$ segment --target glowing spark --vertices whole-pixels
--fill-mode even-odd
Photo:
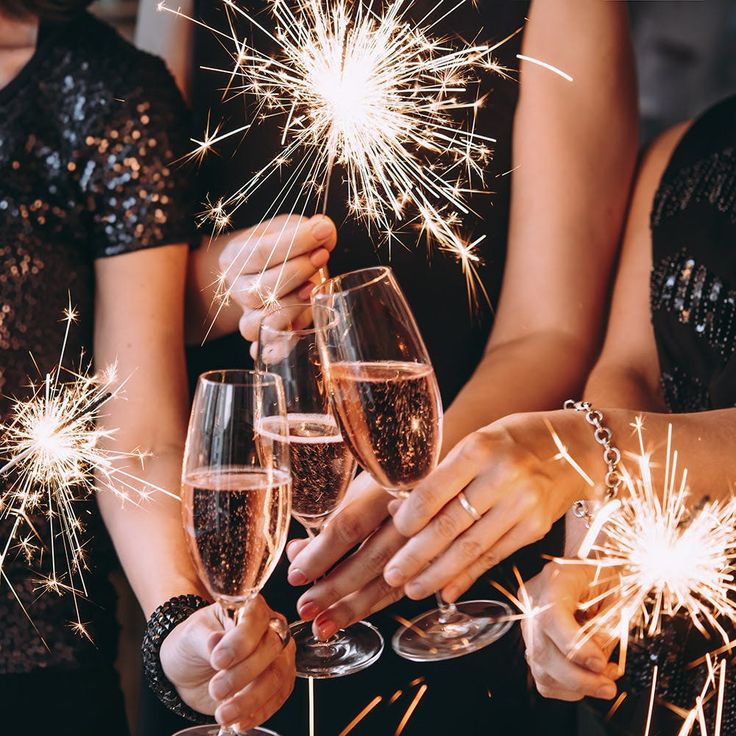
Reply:
[[[6,482],[0,490],[0,521],[14,519],[7,538],[0,542],[0,579],[6,582],[26,615],[31,619],[12,587],[5,569],[9,553],[14,550],[23,555],[28,563],[47,553],[51,561],[51,573],[38,580],[38,589],[46,593],[70,593],[74,596],[78,619],[70,625],[81,636],[90,636],[80,617],[75,598],[86,595],[84,576],[86,557],[84,536],[85,526],[75,507],[98,488],[110,491],[120,498],[137,503],[152,490],[122,466],[131,460],[139,464],[144,456],[138,452],[128,453],[112,451],[101,446],[101,441],[112,439],[116,430],[99,428],[97,424],[108,401],[120,396],[125,383],[117,380],[113,366],[95,376],[83,365],[77,373],[61,371],[70,328],[77,318],[77,312],[70,304],[64,312],[66,328],[58,366],[38,384],[31,383],[31,398],[15,401],[6,424],[0,424],[0,457],[9,458],[0,467],[0,477]],[[32,515],[44,516],[48,521],[48,538],[42,539],[31,520]],[[29,531],[20,537],[23,528]]]
[[[360,711],[340,733],[339,736],[347,736],[371,711],[383,701],[383,696],[377,695]]]
[[[315,736],[315,710],[314,687],[314,677],[308,677],[308,694],[309,724],[309,736]]]
[[[736,564],[736,496],[724,501],[711,501],[706,497],[694,506],[688,503],[687,470],[682,471],[678,481],[677,452],[672,450],[671,426],[668,434],[663,489],[655,488],[652,459],[644,450],[642,422],[632,425],[638,436],[641,454],[634,457],[638,472],[633,476],[624,465],[620,466],[623,481],[622,496],[600,508],[582,544],[579,559],[560,559],[559,563],[591,565],[596,569],[592,586],[600,589],[579,608],[582,612],[598,609],[581,628],[580,642],[598,633],[607,634],[621,645],[619,667],[624,668],[627,641],[632,630],[643,636],[655,636],[660,630],[663,618],[685,613],[700,632],[707,634],[706,625],[719,633],[727,647],[731,642],[719,618],[736,622],[734,571]]]
[[[516,54],[518,59],[540,66],[560,76],[570,82],[574,81],[572,76],[558,68],[548,63],[533,57],[521,54]]]
[[[428,685],[426,683],[421,685],[419,689],[404,714],[395,731],[394,736],[400,736],[404,729],[420,702],[422,698],[428,689]]]
[[[652,682],[645,729],[644,736],[649,736],[655,696],[658,676],[658,665],[655,665],[653,669],[652,678]]]
[[[606,722],[610,720],[619,708],[628,695],[626,691],[620,693],[607,713],[605,717]]]
[[[209,29],[231,48],[232,68],[210,70],[227,76],[229,92],[250,97],[256,102],[253,120],[279,119],[282,129],[280,151],[220,204],[229,215],[245,203],[256,190],[288,164],[291,170],[263,220],[285,209],[302,214],[326,208],[335,166],[341,168],[350,212],[384,233],[393,233],[397,222],[417,222],[420,233],[457,255],[469,283],[477,284],[475,243],[466,246],[450,224],[471,212],[465,196],[473,191],[473,178],[482,183],[494,140],[475,131],[475,118],[483,100],[474,93],[478,71],[506,72],[491,55],[498,45],[453,43],[433,36],[434,28],[466,0],[446,9],[448,0],[440,0],[417,24],[409,19],[413,0],[391,0],[380,11],[366,0],[274,0],[270,4],[270,22],[228,0],[223,3],[230,30]],[[248,39],[239,37],[232,22],[239,15],[277,50],[273,55],[261,51]],[[208,128],[192,155],[200,158],[228,135],[246,131],[247,125],[225,134]],[[187,16],[160,3],[158,8],[182,17]],[[468,291],[474,299],[476,287]]]

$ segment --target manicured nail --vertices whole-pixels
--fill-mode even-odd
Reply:
[[[291,568],[288,573],[287,579],[290,584],[296,586],[301,586],[307,584],[308,580],[304,573],[300,569],[296,568]]]
[[[319,241],[325,240],[333,233],[333,228],[328,218],[321,216],[317,216],[310,221],[312,235]]]
[[[323,247],[317,249],[310,254],[310,262],[314,268],[320,268],[324,266],[328,261],[330,256],[330,252],[325,248],[321,248]]]
[[[229,703],[222,706],[218,710],[219,718],[220,722],[226,725],[234,721],[239,716],[239,710],[236,704],[232,703]]]
[[[610,700],[615,696],[616,692],[616,687],[613,685],[605,685],[599,689],[597,693],[597,697],[604,699]]]
[[[298,608],[298,613],[301,619],[306,621],[314,619],[318,615],[320,611],[320,607],[313,602],[307,602]]]
[[[605,662],[597,658],[588,658],[585,664],[586,668],[596,673],[601,673],[605,668]]]
[[[214,650],[212,657],[212,663],[214,668],[222,670],[222,669],[226,669],[234,662],[234,653],[228,646]]]
[[[388,513],[392,516],[397,512],[401,505],[401,501],[395,499],[388,503],[387,508]]]
[[[327,640],[328,639],[335,634],[338,628],[336,624],[332,621],[326,618],[325,620],[317,622],[317,628],[319,633],[319,637],[323,640]]]
[[[384,578],[387,583],[393,587],[397,587],[403,584],[404,580],[404,576],[402,572],[399,568],[391,568],[386,570],[384,574]]]
[[[212,679],[210,687],[212,696],[217,700],[224,700],[230,693],[231,688],[227,676],[221,675],[217,675]]]

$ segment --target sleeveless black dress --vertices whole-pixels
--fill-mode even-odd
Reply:
[[[731,97],[710,108],[689,128],[673,153],[656,192],[651,215],[652,253],[650,292],[651,317],[658,351],[662,391],[668,408],[673,413],[695,412],[736,407],[736,212],[736,97]],[[634,736],[642,733],[652,678],[652,665],[659,664],[657,696],[681,708],[692,709],[705,681],[705,666],[688,669],[687,665],[722,644],[717,634],[708,642],[684,619],[677,618],[665,626],[661,636],[648,643],[646,649],[635,647],[628,657],[626,683],[636,697],[630,697],[607,727],[609,732]],[[736,733],[736,680],[730,675],[725,695],[722,734]],[[656,708],[651,732],[667,736],[677,734],[683,722],[666,708]],[[709,729],[713,728],[715,698],[706,705]]]
[[[10,419],[11,399],[29,397],[28,378],[37,380],[56,366],[64,335],[63,312],[70,298],[80,317],[69,334],[65,367],[78,368],[81,351],[92,357],[95,261],[146,248],[191,240],[193,233],[192,209],[185,178],[168,164],[185,153],[187,112],[170,74],[160,60],[138,51],[103,23],[84,13],[67,23],[41,26],[36,53],[14,79],[0,91],[0,424]],[[115,616],[115,597],[108,575],[117,562],[93,497],[75,503],[76,513],[85,525],[79,536],[88,551],[87,597],[78,598],[78,615],[71,595],[42,591],[38,582],[52,572],[48,540],[52,531],[44,514],[34,512],[21,529],[21,538],[38,531],[37,549],[30,563],[13,545],[2,568],[7,577],[0,582],[0,733],[121,736],[128,731],[114,664],[118,632]],[[0,512],[0,539],[3,547],[15,519]],[[79,615],[88,628],[92,641],[74,632],[70,625]],[[5,507],[6,478],[0,478],[0,510]]]
[[[411,617],[433,606],[433,601],[413,602],[406,600],[372,617],[387,641],[381,660],[365,671],[349,677],[316,682],[317,734],[337,736],[377,694],[384,699],[351,732],[351,736],[391,736],[423,682],[430,686],[402,732],[406,736],[442,734],[451,730],[464,736],[498,733],[527,735],[539,733],[573,735],[568,704],[546,702],[539,706],[528,685],[522,647],[517,629],[483,652],[444,663],[414,664],[400,658],[391,651],[390,637],[399,625],[393,616]],[[387,262],[393,268],[410,303],[428,347],[447,406],[473,373],[483,352],[493,321],[493,309],[484,304],[472,317],[469,312],[464,279],[452,256],[435,252],[429,258],[425,247],[387,250],[376,250],[363,227],[347,218],[340,188],[333,183],[327,212],[338,223],[339,241],[328,266],[333,274]],[[496,305],[504,267],[508,221],[510,177],[502,175],[511,169],[511,131],[518,91],[518,82],[495,78],[484,81],[484,90],[491,92],[486,106],[480,113],[477,130],[498,140],[487,177],[494,195],[477,197],[472,203],[481,215],[474,234],[488,233],[481,250],[483,284]],[[199,175],[202,201],[231,193],[275,151],[276,126],[256,125],[242,141],[234,140],[206,160]],[[518,0],[480,0],[475,9],[470,2],[449,17],[439,31],[447,36],[499,40],[523,25],[529,3]],[[243,101],[220,104],[219,76],[203,71],[194,78],[194,106],[202,127],[206,125],[208,109],[213,108],[212,124],[225,118],[225,127],[243,123]],[[206,368],[249,364],[246,344],[237,335],[189,352],[191,378]],[[285,736],[307,733],[306,683],[298,680],[293,697],[267,725]],[[285,581],[286,564],[279,566],[264,593],[271,606],[295,618],[295,601],[303,590],[291,589]],[[196,62],[207,66],[230,65],[218,40],[205,31],[196,35]],[[236,215],[235,228],[257,223],[278,190],[263,188]],[[144,693],[146,730],[140,736],[166,733],[162,725],[157,732],[152,724],[166,722],[171,730],[180,722],[168,719]],[[197,13],[214,27],[225,27],[223,14],[218,3],[201,2]],[[521,34],[497,51],[502,65],[517,69]],[[486,578],[466,594],[465,598],[497,597]],[[539,548],[528,554],[527,576],[542,564]],[[425,13],[435,2],[419,0],[416,13]],[[513,586],[511,574],[495,571],[493,576]],[[296,524],[292,531],[298,537],[305,535]]]

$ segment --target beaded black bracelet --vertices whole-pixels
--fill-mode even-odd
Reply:
[[[205,599],[196,595],[191,594],[177,596],[168,600],[154,611],[147,623],[142,645],[142,653],[144,670],[150,689],[169,710],[182,717],[198,724],[213,724],[213,717],[198,712],[182,701],[175,688],[165,675],[160,660],[160,649],[165,638],[175,627],[196,611],[209,605]]]

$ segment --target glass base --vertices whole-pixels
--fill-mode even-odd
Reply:
[[[274,731],[270,731],[266,728],[250,728],[246,731],[236,731],[233,729],[222,729],[215,722],[210,726],[193,726],[190,728],[186,728],[182,731],[178,731],[170,736],[230,736],[235,733],[238,736],[280,736]]]
[[[320,641],[313,636],[311,622],[298,621],[290,625],[290,630],[296,644],[296,675],[303,678],[328,679],[340,677],[355,673],[366,668],[375,662],[382,653],[384,645],[383,638],[376,628],[365,620],[339,631],[328,641]]]
[[[276,732],[260,727],[254,728],[244,732],[238,732],[233,729],[221,729],[219,725],[214,724],[210,725],[201,725],[183,729],[171,735],[174,736],[280,736]]]
[[[392,640],[392,645],[397,654],[406,659],[419,662],[444,660],[463,656],[479,650],[496,641],[507,632],[511,625],[512,612],[509,606],[500,601],[479,600],[458,602],[449,620],[440,621],[441,609],[435,609],[421,615],[410,622],[410,626],[400,628],[395,634]]]

